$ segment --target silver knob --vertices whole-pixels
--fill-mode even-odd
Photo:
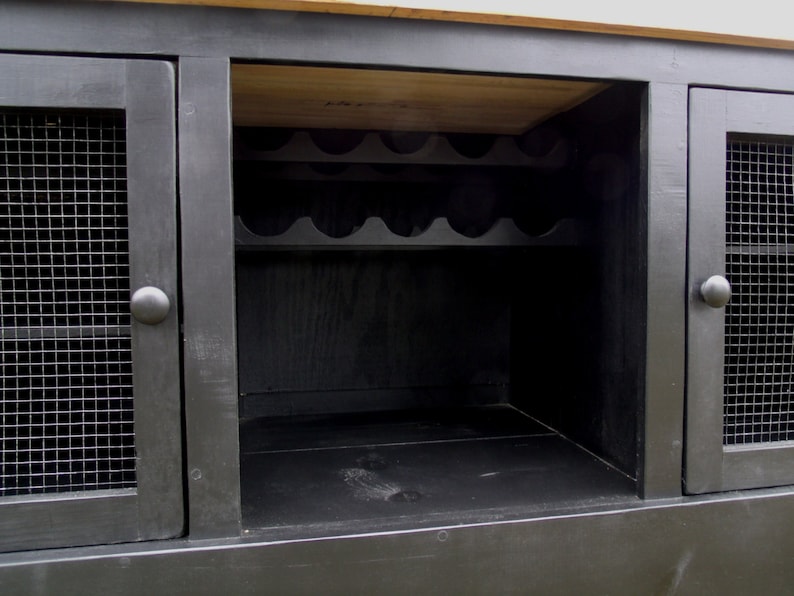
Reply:
[[[713,275],[700,285],[700,293],[706,304],[714,308],[722,308],[730,301],[732,294],[732,289],[730,283],[725,277],[718,275]]]
[[[132,294],[130,307],[131,313],[136,320],[142,323],[150,325],[155,325],[163,321],[170,311],[170,301],[167,295],[163,291],[158,288],[150,286],[145,286],[137,290]]]

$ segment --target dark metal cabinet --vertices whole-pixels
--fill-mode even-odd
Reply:
[[[174,71],[170,64],[162,62],[5,55],[0,58],[0,293],[2,386],[0,390],[2,468],[0,478],[0,550],[11,550],[172,537],[182,532],[183,520],[177,302]]]
[[[690,93],[689,326],[686,475],[686,491],[693,493],[782,485],[794,482],[794,291],[794,96],[694,88]]]

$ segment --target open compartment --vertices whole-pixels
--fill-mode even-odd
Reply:
[[[234,71],[236,265],[243,527],[275,537],[299,537],[495,520],[613,506],[636,500],[638,408],[642,374],[643,288],[640,130],[642,91],[640,86],[518,78],[241,65]],[[459,116],[427,117],[446,108]]]

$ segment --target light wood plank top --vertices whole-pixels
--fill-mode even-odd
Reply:
[[[472,133],[519,134],[557,113],[567,110],[607,87],[604,83],[516,77],[468,75],[424,72],[272,65],[235,64],[232,68],[233,118],[236,125],[300,128],[329,128],[379,130],[457,132]]]
[[[467,0],[120,0],[128,2],[195,5],[349,14],[369,16],[466,22],[577,31],[787,49],[794,49],[794,28],[790,27],[789,8],[778,0],[756,0],[751,3],[724,3],[719,5],[703,0],[667,0],[663,2],[644,3],[633,0],[602,0],[595,2],[584,0]]]

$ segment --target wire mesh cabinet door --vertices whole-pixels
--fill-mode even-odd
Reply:
[[[690,91],[689,219],[689,289],[686,464],[685,483],[688,493],[697,493],[772,486],[794,483],[794,96],[695,88]]]
[[[180,535],[183,525],[178,326],[177,313],[174,73],[171,65],[163,62],[0,55],[0,290],[1,344],[0,431],[0,551],[152,539]]]

